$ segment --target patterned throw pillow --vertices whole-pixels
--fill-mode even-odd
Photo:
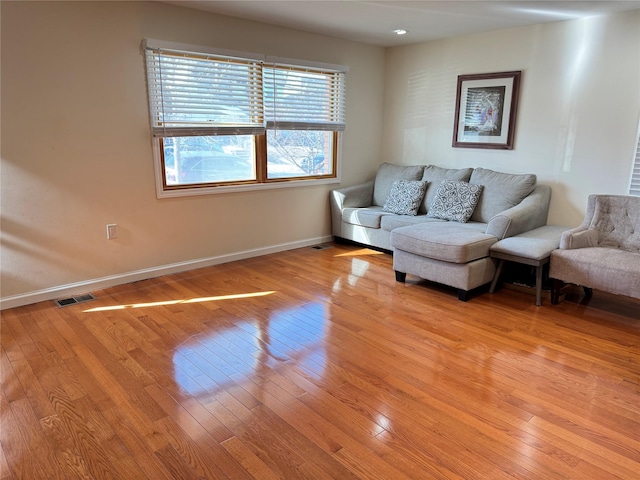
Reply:
[[[466,223],[473,213],[482,192],[483,186],[464,182],[444,180],[439,186],[434,199],[426,216],[441,219]]]
[[[416,215],[419,207],[424,197],[428,183],[424,181],[416,181],[398,180],[393,182],[390,193],[383,207],[383,211],[403,215]]]

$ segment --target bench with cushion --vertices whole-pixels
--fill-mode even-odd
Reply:
[[[536,305],[541,306],[542,300],[543,267],[549,263],[551,252],[559,247],[561,235],[568,227],[550,225],[547,225],[501,240],[491,246],[490,253],[492,258],[498,259],[498,265],[490,289],[490,293],[494,292],[497,284],[505,261],[515,262],[536,267]]]

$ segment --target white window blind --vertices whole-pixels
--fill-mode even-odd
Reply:
[[[262,74],[260,61],[248,59],[240,59],[218,55],[200,54],[156,48],[146,48],[145,52],[146,58],[149,101],[153,136],[158,137],[262,134],[265,130],[262,96]]]
[[[268,129],[297,130],[340,131],[345,130],[345,72],[317,68],[271,64],[263,66],[264,98],[265,117]]]
[[[640,134],[637,145],[634,164],[632,172],[629,193],[629,195],[640,196]]]

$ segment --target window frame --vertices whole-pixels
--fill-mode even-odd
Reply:
[[[342,175],[342,145],[344,125],[334,130],[321,129],[331,133],[331,174],[323,175],[311,175],[268,178],[267,173],[268,164],[267,151],[267,131],[278,130],[278,127],[268,126],[265,118],[265,129],[263,133],[253,134],[255,158],[255,179],[220,182],[194,183],[177,185],[167,183],[163,143],[163,137],[153,135],[153,115],[149,112],[157,198],[177,197],[275,189],[291,187],[307,187],[340,183]],[[282,63],[301,68],[327,70],[345,75],[348,70],[345,66],[276,57],[261,56],[257,54],[210,48],[196,45],[181,44],[159,40],[145,39],[142,44],[142,52],[144,56],[147,49],[176,50],[201,55],[212,55],[254,60],[259,57],[262,66],[267,68]],[[147,90],[147,98],[150,103],[149,89]]]

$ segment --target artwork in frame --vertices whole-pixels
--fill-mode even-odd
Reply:
[[[493,73],[465,75],[458,76],[453,143],[453,147],[513,150],[521,71]]]

